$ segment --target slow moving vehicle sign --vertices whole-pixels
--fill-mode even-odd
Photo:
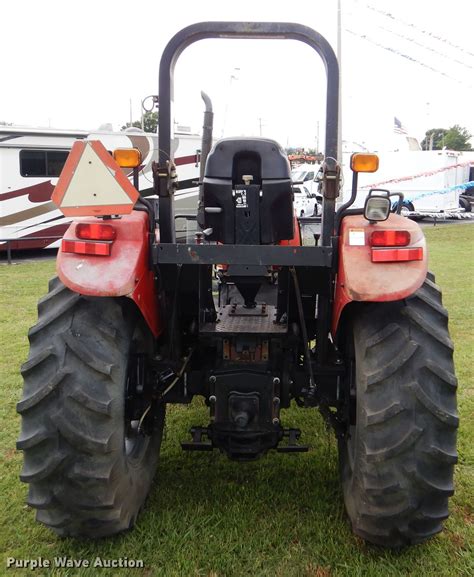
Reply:
[[[124,174],[119,166],[100,141],[77,141],[73,146],[62,171],[51,199],[66,216],[99,216],[125,214],[129,214],[138,198],[139,193]]]

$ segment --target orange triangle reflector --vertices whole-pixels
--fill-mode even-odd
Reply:
[[[93,216],[127,214],[131,212],[140,194],[124,174],[119,166],[100,141],[76,141],[73,145],[52,195],[52,200],[65,216]]]

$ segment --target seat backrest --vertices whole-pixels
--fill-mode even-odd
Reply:
[[[252,244],[258,239],[260,244],[270,244],[293,238],[293,202],[289,163],[285,153],[277,142],[266,138],[240,138],[224,138],[215,144],[207,159],[202,187],[202,205],[199,210],[205,211],[199,222],[204,222],[204,227],[213,230],[208,239],[226,243],[233,243],[247,237],[238,234],[241,226],[251,227],[258,232],[249,237]]]

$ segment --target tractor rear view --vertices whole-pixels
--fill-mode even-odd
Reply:
[[[304,410],[318,410],[337,435],[345,505],[354,532],[371,542],[393,548],[420,542],[441,530],[453,489],[453,470],[456,459],[456,387],[447,314],[433,276],[427,272],[426,242],[418,225],[391,211],[392,199],[388,190],[370,190],[364,209],[350,209],[357,192],[357,173],[376,171],[379,162],[375,155],[357,154],[352,157],[353,185],[351,200],[336,210],[341,168],[336,160],[338,119],[338,64],[329,43],[315,31],[298,24],[209,22],[192,25],[172,37],[163,54],[160,68],[159,161],[154,167],[155,199],[143,198],[124,175],[121,166],[138,174],[139,151],[115,151],[115,161],[98,142],[78,142],[71,152],[52,198],[66,215],[78,216],[65,235],[57,262],[58,276],[38,306],[38,323],[29,331],[30,355],[23,367],[24,395],[18,406],[23,428],[17,446],[25,452],[21,479],[29,484],[28,504],[37,509],[37,519],[61,535],[101,537],[132,528],[149,492],[157,466],[167,403],[187,403],[201,395],[209,408],[209,421],[194,425],[182,449],[193,451],[219,450],[237,461],[251,461],[274,449],[284,454],[306,451],[301,432],[284,422],[284,411],[293,401]],[[210,149],[212,116],[208,99],[204,127],[203,161],[197,218],[199,230],[192,242],[176,243],[174,196],[178,183],[173,157],[171,108],[174,64],[181,52],[197,39],[218,38],[289,38],[307,43],[323,58],[327,72],[327,115],[321,232],[313,246],[302,246],[299,221],[294,214],[290,166],[280,144],[267,138],[224,138]]]

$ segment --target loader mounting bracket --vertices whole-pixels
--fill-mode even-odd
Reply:
[[[327,199],[333,200],[337,198],[339,194],[340,178],[340,166],[334,158],[326,158],[323,165],[323,169],[322,190],[324,198]]]
[[[165,164],[159,164],[155,162],[152,163],[152,170],[154,181],[154,188],[157,195],[162,198],[172,196],[178,187],[178,182],[175,163],[167,160]]]

